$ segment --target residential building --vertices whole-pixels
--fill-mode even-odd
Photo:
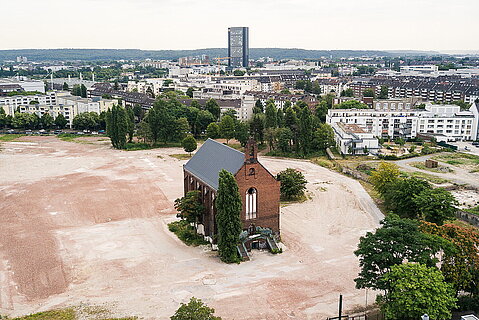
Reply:
[[[473,140],[477,139],[478,130],[479,114],[477,104],[473,104],[468,111],[461,111],[459,106],[453,105],[442,105],[427,103],[424,110],[420,109],[405,109],[401,110],[385,109],[329,109],[326,118],[327,123],[333,126],[335,123],[354,124],[359,126],[379,138],[414,138],[419,134],[434,134],[439,136],[441,140],[448,141],[452,141]]]
[[[0,78],[0,95],[6,95],[6,93],[14,91],[22,90],[24,91],[45,93],[45,85],[43,81],[37,80],[32,80],[25,77],[19,77],[9,78]]]
[[[361,127],[356,124],[348,124],[340,122],[335,122],[332,127],[334,131],[335,135],[336,144],[342,154],[349,154],[356,155],[372,153],[376,153],[379,149],[379,145],[378,138],[374,136],[374,134],[366,129],[365,127]]]
[[[228,66],[232,68],[238,68],[245,67],[245,68],[249,66],[249,27],[229,27],[228,30]]]
[[[32,103],[43,105],[56,105],[56,93],[51,91],[45,94],[25,95],[6,96],[0,97],[0,106],[3,106],[7,114],[13,115],[18,107],[24,105],[28,105]]]

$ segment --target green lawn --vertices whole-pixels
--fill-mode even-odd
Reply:
[[[6,318],[0,317],[0,319],[17,320],[77,320],[77,311],[73,308],[65,308],[67,309],[62,309],[46,311],[15,318]],[[87,316],[87,319],[105,320],[136,320],[139,318],[135,317],[113,318],[106,316],[102,316],[102,313],[109,313],[107,312],[102,312],[100,313],[87,310],[87,314],[91,316],[89,319]],[[95,310],[93,307],[91,310]]]
[[[194,227],[190,225],[187,221],[183,220],[178,220],[180,221],[175,221],[168,224],[168,229],[172,232],[176,234],[179,239],[183,241],[186,245],[190,246],[194,246],[210,244],[202,236],[196,233]]]
[[[1,142],[5,142],[12,141],[20,137],[25,136],[24,134],[7,134],[5,135],[0,135],[0,140]]]
[[[421,172],[403,172],[401,173],[405,176],[411,176],[425,180],[434,184],[442,184],[449,183],[450,181],[446,179],[429,174]]]

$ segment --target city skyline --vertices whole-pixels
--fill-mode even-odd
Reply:
[[[386,50],[479,51],[479,43],[470,40],[479,38],[479,21],[473,16],[479,9],[479,2],[471,0],[461,0],[453,2],[426,0],[422,1],[404,0],[400,6],[390,1],[367,0],[361,2],[345,0],[332,3],[324,1],[299,0],[292,3],[286,0],[254,2],[250,0],[242,1],[235,0],[226,2],[222,0],[208,1],[207,5],[189,0],[140,1],[86,0],[80,2],[53,0],[39,1],[28,0],[24,2],[8,4],[9,14],[2,18],[3,40],[0,49],[55,48],[100,48],[125,49],[132,48],[150,50],[211,48],[223,48],[227,46],[227,28],[231,26],[248,26],[251,31],[250,48],[295,48],[327,50]]]

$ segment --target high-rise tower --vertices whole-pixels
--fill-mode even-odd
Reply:
[[[230,57],[229,61],[228,66],[233,68],[238,67],[248,67],[249,59],[249,27],[229,27],[228,30],[228,57]]]

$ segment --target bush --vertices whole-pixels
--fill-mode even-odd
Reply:
[[[298,199],[304,196],[304,192],[306,188],[306,184],[307,182],[303,174],[297,170],[291,168],[287,168],[286,170],[280,172],[277,176],[277,180],[280,181],[281,185],[280,189],[281,193],[281,199],[286,200],[293,200]]]
[[[176,234],[179,239],[183,241],[186,245],[190,246],[194,246],[210,244],[205,240],[204,240],[202,235],[197,234],[194,227],[189,224],[186,220],[179,220],[181,221],[176,221],[168,224],[168,229],[172,232]]]

